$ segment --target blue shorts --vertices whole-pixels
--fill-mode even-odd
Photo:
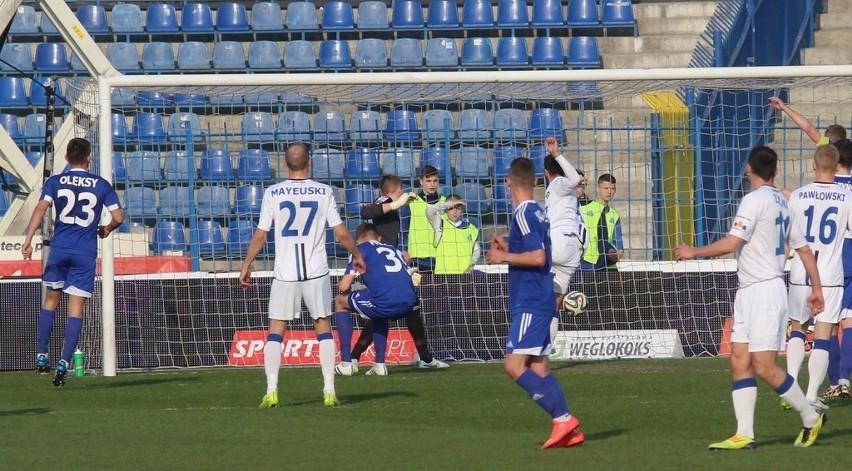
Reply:
[[[350,293],[348,297],[348,302],[349,306],[352,310],[365,317],[372,319],[382,319],[391,320],[404,318],[416,309],[419,309],[419,303],[378,304],[374,304],[369,295],[368,290],[355,290]]]
[[[551,316],[542,316],[529,313],[518,313],[512,315],[512,322],[510,326],[505,352],[507,354],[514,354],[536,356],[547,356],[551,354],[553,349],[553,340],[558,330],[558,318]]]
[[[53,290],[62,290],[68,294],[87,298],[91,297],[94,290],[94,283],[96,272],[96,257],[67,253],[57,250],[51,250],[42,277],[44,285]]]

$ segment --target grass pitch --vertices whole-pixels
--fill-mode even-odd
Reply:
[[[573,469],[591,470],[728,469],[825,469],[849,467],[851,399],[830,402],[829,421],[813,448],[799,450],[792,445],[801,424],[797,413],[780,409],[776,394],[761,383],[755,423],[759,448],[752,451],[707,451],[708,444],[731,436],[736,429],[730,399],[730,383],[726,359],[687,359],[554,364],[554,373],[567,391],[572,412],[580,418],[588,440],[582,447],[542,451],[538,449],[550,432],[550,418],[502,373],[500,364],[459,364],[445,370],[417,370],[410,367],[391,367],[389,377],[338,377],[337,391],[343,407],[331,409],[323,407],[319,369],[282,369],[279,408],[264,411],[257,408],[266,386],[262,369],[213,369],[121,374],[117,377],[70,377],[64,389],[53,389],[49,376],[32,372],[0,373],[0,469],[282,469],[341,470],[345,469],[468,470]]]

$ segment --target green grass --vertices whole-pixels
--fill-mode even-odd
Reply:
[[[337,378],[337,391],[343,407],[333,410],[323,407],[319,369],[284,369],[281,374],[280,408],[269,410],[256,409],[266,388],[262,369],[214,369],[121,374],[114,378],[95,377],[71,378],[63,389],[52,388],[49,376],[32,372],[0,374],[0,468],[5,469],[360,469],[462,469],[466,470],[579,469],[828,469],[836,467],[848,452],[852,400],[835,400],[829,413],[830,420],[815,447],[800,450],[791,446],[801,424],[795,411],[781,411],[775,393],[761,383],[755,424],[760,447],[755,451],[709,452],[706,446],[735,432],[727,360],[720,359],[622,361],[556,364],[553,371],[566,389],[573,412],[581,419],[587,440],[583,447],[542,451],[537,449],[550,433],[550,418],[502,373],[500,364],[463,364],[444,370],[424,371],[392,366],[390,376]]]

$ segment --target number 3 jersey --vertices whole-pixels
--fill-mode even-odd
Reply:
[[[365,261],[366,272],[361,275],[369,293],[371,301],[380,306],[413,303],[417,302],[417,297],[414,285],[401,252],[393,246],[376,241],[366,241],[357,245]],[[348,274],[355,274],[351,256],[346,272]]]
[[[81,169],[71,169],[64,173],[50,177],[43,187],[41,199],[53,203],[55,210],[54,234],[51,243],[51,248],[67,253],[83,255],[97,257],[97,230],[103,208],[112,211],[120,207],[118,197],[114,189],[107,180]]]
[[[852,192],[835,183],[814,182],[793,191],[790,197],[790,208],[793,227],[799,227],[816,258],[822,287],[842,287],[844,283],[844,275],[842,259],[844,240],[852,222]],[[790,274],[790,283],[797,285],[810,285],[800,258],[796,257],[793,261]]]

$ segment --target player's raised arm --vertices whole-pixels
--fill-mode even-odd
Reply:
[[[565,177],[568,181],[570,186],[576,188],[582,181],[582,177],[573,166],[567,160],[562,154],[559,148],[559,143],[555,137],[548,137],[545,141],[545,145],[549,155],[553,157],[562,169]]]
[[[786,104],[779,97],[770,97],[769,102],[774,109],[779,110],[786,114],[814,143],[818,143],[822,139],[822,135],[820,133],[813,125],[810,120],[796,111]]]

